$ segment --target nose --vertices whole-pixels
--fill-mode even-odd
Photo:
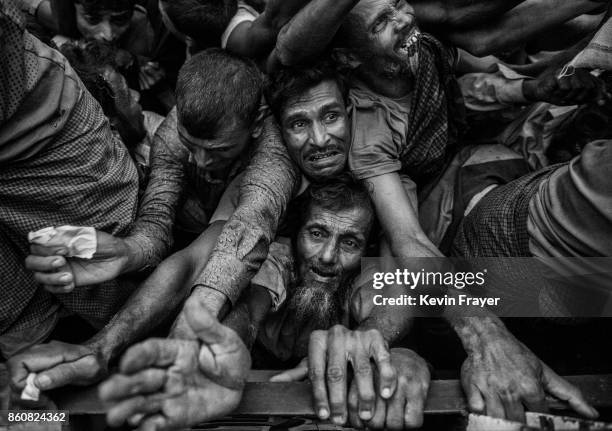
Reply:
[[[320,251],[319,257],[319,261],[323,264],[328,265],[334,265],[336,262],[337,256],[335,243],[333,240],[329,239],[323,246]]]
[[[111,25],[108,20],[103,20],[105,21],[100,22],[98,26],[98,30],[96,39],[101,40],[108,42],[114,42],[115,36]]]
[[[321,122],[315,121],[313,125],[311,132],[311,139],[313,146],[320,148],[325,148],[329,143],[330,138],[326,128]]]

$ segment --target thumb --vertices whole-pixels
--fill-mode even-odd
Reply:
[[[543,377],[545,390],[552,395],[559,399],[568,403],[573,410],[588,418],[594,419],[599,416],[598,412],[592,407],[589,404],[583,396],[580,390],[556,374],[547,365],[543,364]]]
[[[198,339],[204,343],[209,345],[222,343],[227,334],[228,328],[221,324],[218,320],[206,306],[206,305],[197,298],[192,297],[187,300],[185,307],[185,317],[188,325]]]
[[[269,382],[291,382],[298,381],[302,380],[306,378],[308,374],[308,361],[305,357],[298,365],[298,366],[294,368],[275,375],[270,378]]]
[[[92,378],[97,373],[98,369],[94,363],[93,356],[89,359],[87,358],[74,362],[64,363],[60,364],[37,375],[35,382],[36,386],[42,390],[49,390],[75,383],[79,383],[82,379]]]

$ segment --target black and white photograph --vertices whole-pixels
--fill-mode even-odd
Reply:
[[[429,431],[571,431],[612,430],[612,0],[0,0],[0,431],[167,431],[171,430],[278,431],[424,430]]]

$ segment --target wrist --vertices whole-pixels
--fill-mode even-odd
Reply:
[[[92,350],[97,358],[102,362],[108,364],[113,358],[113,344],[103,339],[103,337],[98,338],[95,336],[83,344],[87,347]]]
[[[524,79],[522,85],[522,89],[523,97],[528,101],[532,102],[536,101],[535,90],[536,85],[536,81],[534,80],[528,79]]]
[[[220,319],[226,315],[230,307],[230,302],[228,297],[221,292],[213,288],[200,284],[194,286],[190,296],[198,299],[200,303],[207,307],[213,315]]]
[[[132,236],[121,239],[123,245],[119,246],[122,264],[122,269],[121,274],[125,273],[136,272],[146,268],[147,264],[145,257],[145,251],[150,244],[146,238],[137,236]]]
[[[506,329],[498,319],[491,317],[469,317],[453,320],[452,326],[460,339],[464,348],[468,354],[480,349],[482,345],[487,344],[491,341],[498,339],[507,333]]]

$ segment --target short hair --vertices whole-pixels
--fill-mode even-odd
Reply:
[[[60,52],[64,55],[79,77],[87,89],[102,107],[104,113],[108,118],[117,115],[115,106],[113,90],[108,82],[104,79],[103,75],[105,68],[109,66],[113,68],[117,69],[116,58],[117,53],[116,49],[107,42],[92,40],[84,44],[74,43],[65,43],[59,48]]]
[[[74,3],[78,3],[82,5],[86,11],[91,12],[110,11],[114,12],[133,11],[134,7],[136,3],[136,0],[74,0]]]
[[[316,206],[334,212],[355,208],[365,208],[369,212],[370,218],[370,227],[375,219],[375,212],[368,192],[362,183],[356,180],[349,174],[346,173],[336,178],[331,182],[323,183],[312,183],[305,194],[306,201],[302,203],[302,207],[300,224],[303,225],[310,213],[311,209]]]
[[[336,82],[345,102],[347,97],[347,87],[342,78],[335,68],[327,61],[323,61],[309,68],[290,67],[282,69],[268,79],[265,91],[267,101],[276,119],[280,122],[281,114],[285,108],[289,100],[300,95],[323,82],[330,80]]]
[[[198,45],[198,47],[203,48],[219,46],[222,35],[237,10],[237,2],[234,0],[164,0],[166,14],[178,31],[192,38]]]
[[[192,135],[198,137],[207,137],[215,133],[223,121],[231,120],[250,126],[254,124],[260,105],[263,83],[263,77],[256,65],[252,61],[217,48],[211,48],[197,54],[190,58],[179,71],[176,90],[177,107],[179,119],[183,127]]]

